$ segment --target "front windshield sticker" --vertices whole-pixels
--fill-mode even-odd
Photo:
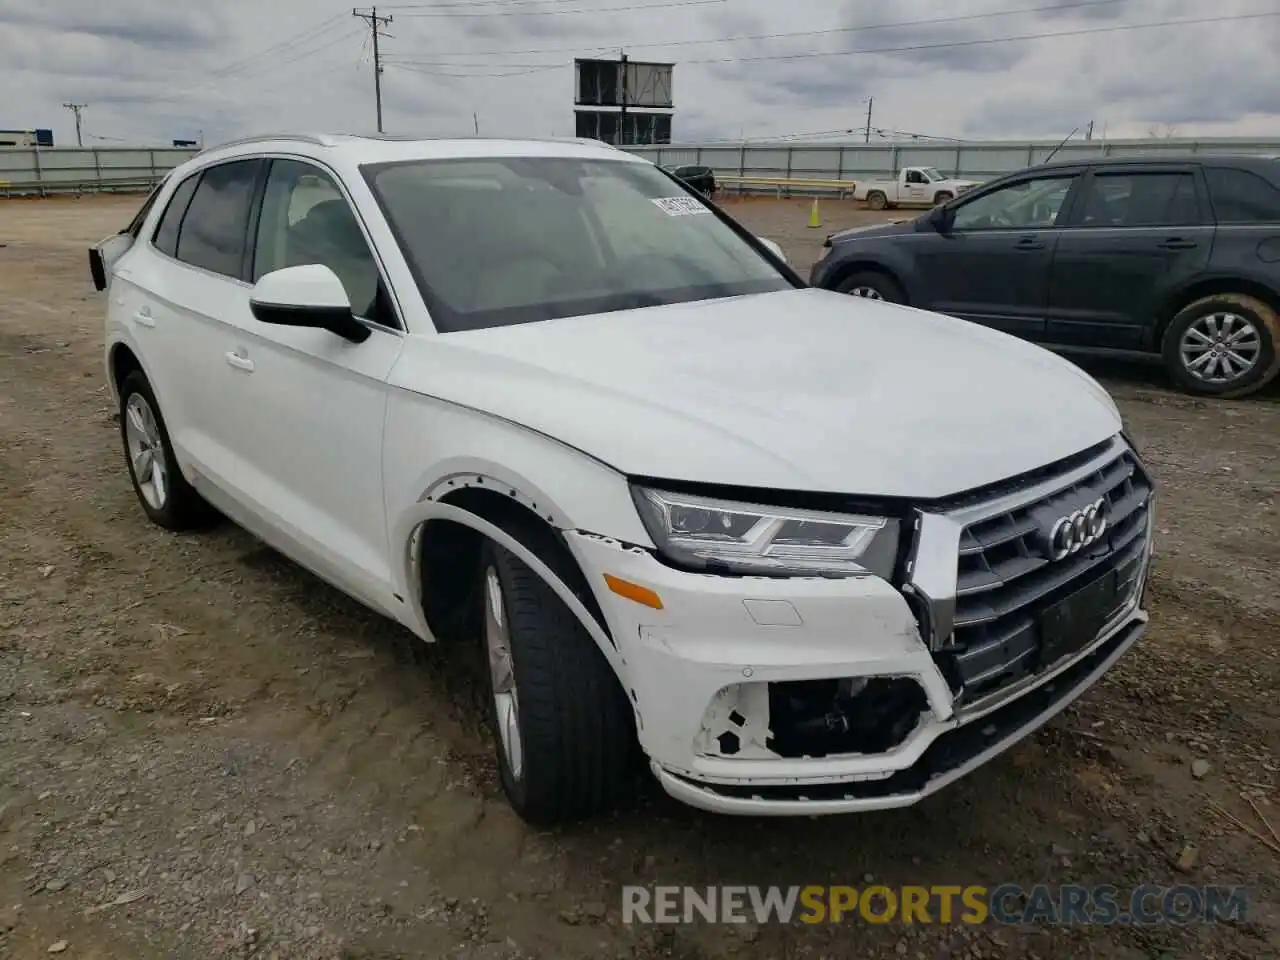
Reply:
[[[651,198],[652,202],[670,216],[676,216],[702,214],[708,214],[711,210],[692,197],[662,197],[660,198]]]

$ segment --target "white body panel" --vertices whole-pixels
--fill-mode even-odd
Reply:
[[[499,539],[494,527],[438,500],[452,488],[483,485],[526,506],[565,538],[604,614],[606,628],[586,623],[635,704],[642,744],[667,790],[689,802],[729,812],[832,812],[913,802],[924,792],[869,801],[804,804],[711,796],[685,779],[724,784],[822,783],[884,777],[913,764],[935,739],[962,723],[903,591],[878,577],[729,577],[683,572],[661,561],[632,499],[628,477],[750,488],[932,501],[1006,480],[1098,445],[1121,430],[1120,417],[1105,391],[1065,359],[1008,336],[923,311],[803,289],[447,334],[437,333],[400,249],[357,168],[360,163],[434,156],[602,156],[644,163],[600,145],[557,142],[401,142],[301,137],[208,150],[174,173],[167,190],[203,164],[250,155],[307,158],[338,179],[374,250],[404,331],[378,328],[358,344],[320,329],[265,325],[249,309],[249,285],[186,266],[158,252],[148,240],[168,197],[161,195],[136,244],[110,263],[106,357],[122,345],[135,355],[155,388],[183,473],[216,506],[304,566],[428,639],[412,547],[415,532],[431,517],[454,519]],[[815,760],[717,759],[698,748],[701,720],[719,691],[749,675],[764,681],[874,675],[913,676],[927,694],[928,711],[909,738],[888,754]],[[608,591],[605,572],[659,592],[666,608],[652,611]],[[1125,632],[1125,648],[1145,621],[1136,596],[1132,608],[1081,656]],[[500,539],[550,582],[580,618],[590,618],[556,576],[518,543]],[[762,625],[749,610],[790,607],[795,625]]]

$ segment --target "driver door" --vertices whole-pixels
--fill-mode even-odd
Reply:
[[[255,514],[275,529],[260,534],[307,566],[376,607],[393,612],[401,606],[393,599],[383,491],[382,446],[388,376],[404,344],[401,324],[389,302],[379,267],[360,222],[344,193],[330,173],[302,160],[272,159],[261,199],[252,262],[252,280],[289,265],[320,264],[330,267],[342,281],[355,313],[372,331],[367,340],[356,344],[323,329],[274,325],[257,321],[247,308],[250,289],[242,291],[246,302],[225,367],[227,404],[233,407],[246,468],[238,483]]]
[[[901,200],[913,204],[929,203],[932,198],[929,181],[923,172],[914,168],[905,172]]]
[[[950,222],[945,229],[918,246],[917,266],[921,296],[914,298],[924,308],[970,320],[1026,339],[1039,340],[1045,335],[1050,272],[1065,213],[1079,177],[1079,172],[1056,170],[1050,174],[1029,175],[965,197],[949,206]]]

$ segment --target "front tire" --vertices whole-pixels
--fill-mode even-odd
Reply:
[[[119,414],[122,444],[134,490],[145,513],[152,522],[166,529],[177,532],[194,529],[208,524],[217,515],[184,478],[174,455],[168,432],[153,391],[145,375],[138,369],[126,376],[119,388],[120,403]]]
[[[891,277],[882,272],[866,270],[854,273],[837,284],[837,291],[861,298],[901,304],[906,302],[906,296],[900,285]]]
[[[1169,323],[1162,342],[1164,366],[1180,388],[1188,393],[1225,398],[1241,398],[1262,389],[1280,373],[1280,359],[1277,355],[1276,335],[1280,325],[1275,310],[1255,297],[1239,294],[1217,294],[1197,300],[1180,310]]]
[[[611,668],[593,639],[550,587],[517,557],[498,545],[486,541],[479,568],[483,610],[483,642],[486,656],[490,710],[502,788],[513,808],[528,823],[545,826],[593,816],[611,807],[627,781],[635,740],[632,710]]]
[[[948,191],[940,191],[934,195],[934,205],[937,206],[948,202],[954,198],[954,194]]]

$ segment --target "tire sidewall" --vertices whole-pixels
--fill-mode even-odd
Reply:
[[[882,302],[900,304],[905,301],[905,297],[899,285],[890,277],[882,273],[871,271],[859,271],[843,279],[836,287],[837,292],[848,294],[855,288],[861,286],[871,287],[880,293]]]
[[[125,378],[120,387],[119,402],[120,436],[128,473],[136,498],[150,520],[164,527],[178,526],[179,520],[175,503],[179,494],[177,484],[182,482],[182,476],[173,453],[172,446],[160,407],[149,382],[141,371],[134,371]],[[126,423],[128,400],[135,394],[141,396],[149,406],[158,428],[168,480],[165,501],[161,509],[153,508],[142,495],[129,450]]]
[[[1249,296],[1224,294],[1203,298],[1185,307],[1172,318],[1163,337],[1161,350],[1165,368],[1178,386],[1187,393],[1224,398],[1243,397],[1265,387],[1280,372],[1280,361],[1274,336],[1274,312],[1262,302]],[[1198,379],[1184,367],[1181,357],[1181,340],[1189,327],[1207,314],[1226,311],[1235,312],[1246,316],[1260,332],[1261,352],[1258,362],[1246,377],[1227,384],[1210,384]]]
[[[867,201],[869,209],[876,210],[882,210],[887,209],[887,196],[879,191],[874,191],[868,194]]]

